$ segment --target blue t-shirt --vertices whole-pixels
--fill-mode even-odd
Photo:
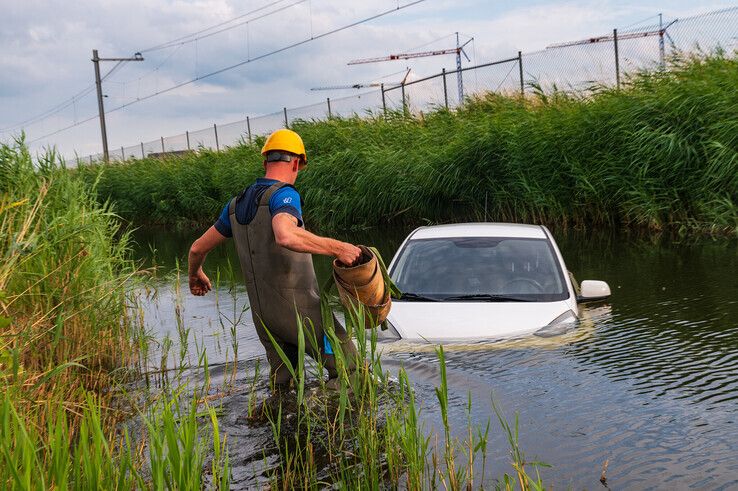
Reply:
[[[245,190],[240,196],[236,203],[235,216],[239,224],[248,224],[255,217],[259,202],[268,188],[280,181],[264,178],[257,178],[256,182]],[[272,217],[280,213],[287,213],[297,218],[298,225],[302,226],[302,200],[297,190],[290,184],[273,193],[269,202],[269,207]],[[224,237],[232,237],[232,229],[229,214],[230,200],[225,206],[214,226]]]

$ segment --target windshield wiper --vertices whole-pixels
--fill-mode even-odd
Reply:
[[[436,302],[440,299],[428,297],[421,294],[414,293],[402,292],[400,299],[394,298],[397,300],[419,301],[423,301]]]
[[[529,302],[533,300],[517,297],[504,295],[490,294],[467,294],[465,295],[457,295],[445,297],[440,300],[445,301],[463,301],[467,300],[472,301],[478,300],[478,301],[501,302]]]

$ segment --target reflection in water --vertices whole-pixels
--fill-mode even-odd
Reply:
[[[548,462],[554,467],[543,471],[544,480],[554,487],[597,488],[602,463],[609,458],[608,483],[613,489],[638,488],[721,488],[738,486],[738,402],[738,248],[735,240],[676,242],[667,237],[646,239],[624,235],[564,234],[554,232],[567,264],[578,280],[599,279],[607,281],[614,292],[609,304],[585,308],[588,315],[576,330],[554,337],[446,346],[452,418],[460,429],[465,428],[467,393],[473,394],[472,421],[483,425],[492,417],[491,397],[498,401],[507,416],[520,412],[521,444],[529,458]],[[237,487],[255,484],[253,476],[276,462],[269,453],[270,429],[242,423],[254,361],[264,355],[247,311],[236,331],[240,367],[236,392],[225,399],[222,427],[229,435]],[[197,339],[205,341],[211,366],[232,359],[233,349],[228,326],[247,305],[242,287],[232,290],[224,280],[217,294],[201,298],[183,295],[183,320]],[[382,344],[383,365],[392,372],[404,365],[425,405],[423,414],[428,427],[440,427],[440,417],[433,388],[439,384],[436,358],[431,346],[402,342]],[[176,234],[142,230],[137,234],[140,258],[153,265],[147,243],[157,250],[156,260],[166,272],[178,261],[185,264],[187,248],[196,234]],[[147,319],[161,339],[167,331],[177,340],[172,291],[167,286],[160,291],[158,301],[147,304]],[[347,235],[346,240],[378,246],[387,261],[410,229]],[[232,245],[210,255],[205,269],[213,278],[216,267],[240,275]],[[493,460],[489,475],[497,476],[507,469],[506,445],[497,430],[490,444]],[[331,264],[326,257],[315,260],[320,282],[327,276]]]

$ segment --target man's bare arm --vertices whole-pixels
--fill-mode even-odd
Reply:
[[[204,234],[193,243],[190,249],[188,257],[188,268],[189,284],[191,293],[198,296],[205,295],[212,287],[209,279],[202,270],[202,266],[208,253],[213,249],[228,240],[212,225]]]
[[[287,213],[279,213],[272,218],[272,226],[277,244],[293,251],[332,256],[347,265],[353,264],[360,256],[361,250],[354,245],[334,239],[316,235],[298,226],[298,219]]]

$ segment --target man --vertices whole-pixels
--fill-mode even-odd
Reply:
[[[191,293],[198,296],[205,295],[211,288],[211,282],[203,271],[202,266],[208,253],[230,237],[234,239],[245,280],[253,318],[260,341],[264,346],[271,369],[272,382],[278,387],[288,385],[291,378],[288,368],[284,365],[265,330],[269,330],[294,367],[297,362],[298,335],[296,308],[306,329],[314,329],[318,347],[309,341],[312,336],[305,336],[306,352],[316,359],[322,358],[331,378],[338,376],[332,347],[324,336],[319,295],[311,254],[329,255],[348,265],[353,264],[361,254],[360,249],[352,244],[316,235],[304,229],[302,218],[302,200],[294,185],[298,172],[307,165],[306,152],[301,137],[292,130],[282,129],[271,134],[263,146],[265,176],[246,188],[226,205],[216,223],[192,244],[189,254],[189,284]],[[343,353],[351,360],[356,354],[353,343],[341,326],[334,322]]]

